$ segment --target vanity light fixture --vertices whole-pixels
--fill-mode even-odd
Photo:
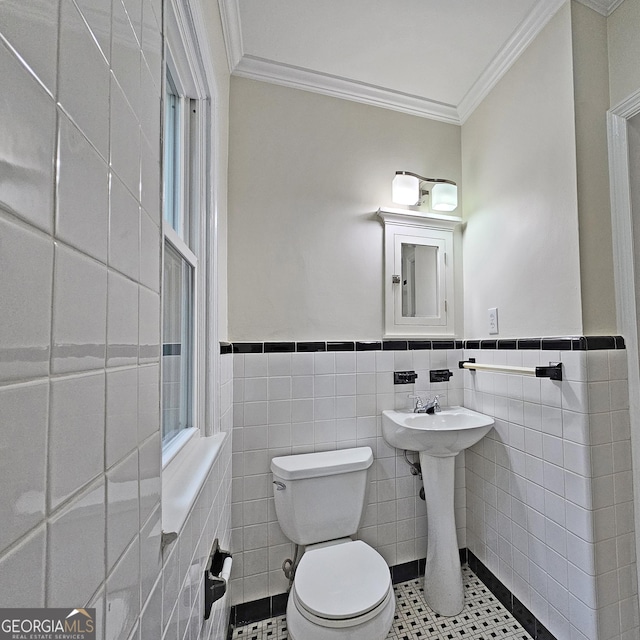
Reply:
[[[408,171],[397,171],[392,182],[392,199],[394,203],[412,206],[420,205],[430,192],[422,187],[423,183],[431,183],[431,208],[436,211],[451,212],[457,208],[457,184],[450,180],[438,178],[427,178]]]

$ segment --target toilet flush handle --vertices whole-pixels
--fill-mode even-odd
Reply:
[[[276,487],[278,491],[281,491],[286,489],[286,485],[283,482],[274,480],[273,483]]]

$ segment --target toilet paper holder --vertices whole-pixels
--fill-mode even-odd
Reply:
[[[213,542],[208,564],[204,571],[205,593],[204,619],[207,620],[210,616],[212,605],[225,595],[231,571],[232,561],[232,556],[230,552],[221,550],[219,544],[218,537]]]

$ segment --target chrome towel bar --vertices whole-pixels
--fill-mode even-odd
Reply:
[[[476,363],[475,358],[470,358],[467,360],[459,362],[459,368],[471,370],[480,370],[497,372],[502,373],[509,373],[539,377],[546,377],[555,380],[562,381],[562,367],[561,363],[551,363],[547,366],[527,367],[504,365],[482,364]]]

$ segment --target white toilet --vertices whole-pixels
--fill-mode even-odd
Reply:
[[[393,621],[396,606],[389,568],[380,554],[364,542],[350,538],[357,532],[364,508],[368,469],[374,460],[369,446],[343,450],[277,457],[272,460],[271,467],[274,477],[274,494],[277,517],[284,534],[295,543],[306,547],[296,571],[287,607],[287,627],[291,640],[326,640],[330,639],[369,640],[385,640]]]

